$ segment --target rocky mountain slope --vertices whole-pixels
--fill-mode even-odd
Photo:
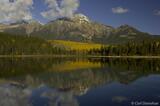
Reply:
[[[88,41],[88,42],[92,41],[94,36],[101,37],[102,35],[109,36],[110,36],[112,32],[114,29],[112,27],[104,25],[98,23],[92,22],[85,16],[81,14],[80,14],[75,15],[72,19],[64,18],[58,19],[54,21],[48,23],[42,27],[39,31],[31,33],[34,35],[42,37],[48,39],[58,39],[65,40],[82,41]]]
[[[13,23],[9,25],[0,25],[0,31],[2,32],[13,33],[19,35],[35,36],[43,38],[49,40],[67,40],[84,42],[88,42],[105,43],[124,43],[132,40],[137,41],[141,41],[145,39],[148,39],[153,38],[152,36],[147,33],[142,32],[136,29],[131,26],[127,25],[123,25],[117,28],[114,28],[110,26],[91,21],[88,17],[82,14],[77,14],[72,18],[60,18],[56,20],[50,22],[44,25],[43,25],[36,21],[28,21],[30,22],[23,21],[15,23]]]
[[[32,20],[28,21],[19,21],[15,23],[12,23],[8,25],[3,25],[3,29],[2,27],[0,27],[0,31],[2,32],[6,32],[11,34],[24,35],[30,36],[31,34],[32,33],[38,31],[39,31],[42,26],[39,22]]]

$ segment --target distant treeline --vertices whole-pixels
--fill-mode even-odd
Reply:
[[[140,43],[133,41],[129,42],[125,44],[118,45],[108,46],[103,46],[99,49],[93,49],[88,52],[89,55],[94,55],[109,56],[159,56],[160,54],[160,40],[147,40],[143,41]]]
[[[131,41],[125,44],[113,45],[102,45],[101,48],[96,48],[88,50],[80,50],[82,51],[75,50],[71,50],[67,48],[63,47],[59,47],[55,45],[55,46],[47,41],[46,40],[35,37],[21,36],[13,35],[2,33],[0,33],[0,55],[56,55],[71,55],[86,56],[90,55],[99,56],[139,56],[159,56],[160,54],[160,40],[146,40],[140,43],[133,41]]]

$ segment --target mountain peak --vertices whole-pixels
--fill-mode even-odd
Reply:
[[[26,20],[28,21],[24,20],[22,20],[12,23],[8,24],[11,25],[22,25],[35,24],[41,24],[41,23],[35,20]]]
[[[62,17],[60,18],[55,19],[57,20],[53,20],[47,23],[47,24],[51,24],[58,21],[72,21],[71,18],[66,17]]]
[[[77,23],[81,23],[79,24],[87,22],[88,24],[90,22],[89,18],[83,14],[75,14],[74,16],[70,18],[66,17],[62,17],[55,20],[49,22],[49,23],[53,23],[57,21],[68,21]]]
[[[86,22],[90,22],[89,18],[83,14],[75,14],[72,19],[72,20],[77,21],[81,22],[79,23]]]
[[[119,31],[125,31],[128,32],[126,31],[131,32],[140,32],[140,31],[133,27],[129,25],[126,24],[122,25],[116,29]]]
[[[125,24],[118,27],[119,28],[133,28],[133,27],[127,24]],[[135,29],[135,28],[134,27],[134,29]]]
[[[21,21],[17,21],[15,22],[9,24],[11,25],[19,25],[28,24],[28,21],[24,20],[19,20]]]

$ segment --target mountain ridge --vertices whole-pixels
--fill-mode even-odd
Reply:
[[[11,33],[19,35],[23,35],[40,37],[49,40],[67,40],[84,42],[88,42],[103,43],[107,44],[108,43],[123,43],[134,40],[137,41],[145,40],[146,39],[155,38],[148,33],[142,32],[135,28],[126,24],[124,25],[122,25],[117,28],[111,27],[113,26],[106,25],[96,22],[91,21],[88,17],[82,14],[76,14],[74,17],[70,18],[65,17],[59,18],[55,20],[51,21],[46,24],[43,25],[36,21],[32,21],[28,22],[23,21],[21,22],[8,25],[8,27],[4,28],[2,28],[3,25],[0,26],[0,31],[4,32]]]

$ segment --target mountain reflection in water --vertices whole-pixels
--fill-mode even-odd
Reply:
[[[136,100],[137,97],[140,100],[155,100],[160,100],[160,59],[120,59],[98,58],[41,58],[1,58],[0,61],[0,106],[100,106],[113,105],[117,106],[126,105],[130,105],[130,102]]]

